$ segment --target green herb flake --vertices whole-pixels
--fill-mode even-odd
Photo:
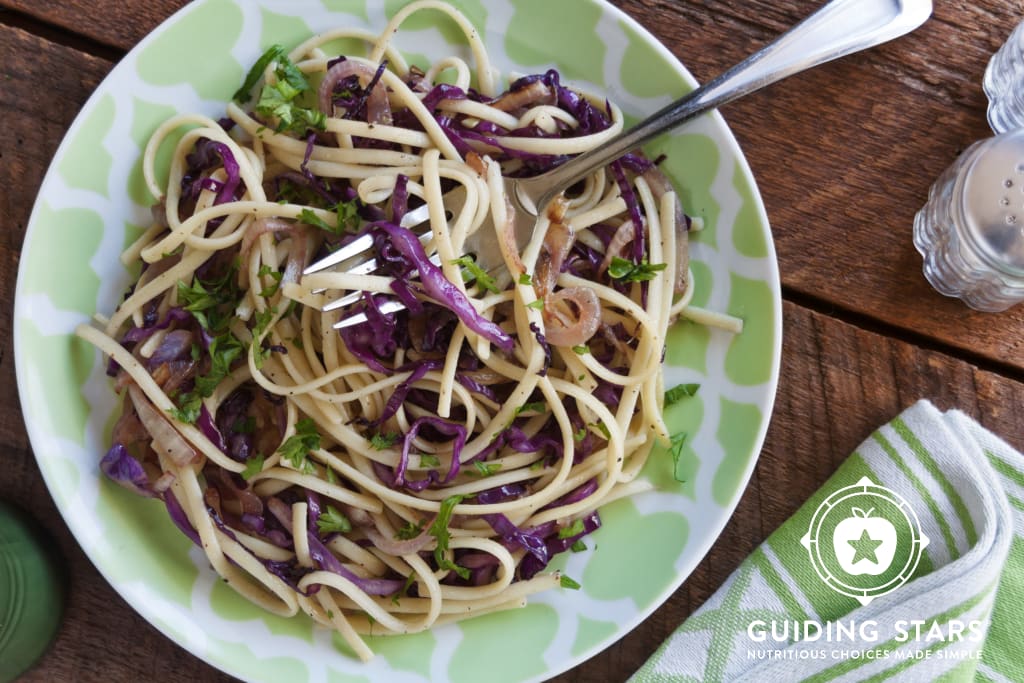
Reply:
[[[282,459],[290,463],[294,468],[306,473],[311,473],[313,465],[307,460],[309,452],[320,448],[321,438],[314,421],[308,417],[296,422],[294,434],[287,439],[279,448],[277,452],[281,455]]]
[[[419,463],[420,467],[428,468],[435,467],[439,467],[441,464],[440,459],[436,455],[430,454],[419,454]]]
[[[494,293],[498,293],[500,291],[494,279],[481,267],[476,262],[472,256],[468,255],[464,255],[450,262],[462,268],[462,276],[464,282],[476,281],[478,285],[487,291]]]
[[[537,401],[533,402],[528,402],[516,408],[514,412],[515,416],[530,412],[539,414],[544,413],[547,407],[543,401]]]
[[[348,533],[353,529],[350,521],[346,516],[331,505],[327,505],[326,510],[322,511],[317,520],[317,526],[319,531],[322,535],[332,533]]]
[[[537,310],[543,310],[545,305],[543,299],[536,299],[526,304],[527,307]]]
[[[584,523],[582,519],[575,519],[571,525],[559,529],[558,534],[557,533],[559,539],[567,539],[584,533],[585,531]]]
[[[246,462],[246,466],[241,475],[243,479],[247,480],[260,473],[263,468],[265,460],[264,456],[260,454],[256,454],[248,459]]]
[[[569,577],[565,575],[560,575],[560,587],[574,590],[578,590],[581,588],[581,584]]]
[[[668,265],[664,263],[656,264],[651,264],[645,261],[638,264],[626,259],[619,257],[613,257],[607,271],[611,278],[624,282],[636,282],[647,281],[653,279],[659,271],[664,270]]]
[[[264,298],[269,298],[275,295],[279,290],[281,281],[283,277],[283,273],[272,268],[268,264],[263,264],[258,271],[258,276],[263,277],[269,276],[272,280],[272,284],[263,288],[258,295]]]
[[[665,406],[671,405],[681,400],[686,397],[694,396],[700,388],[700,384],[681,384],[673,387],[665,392],[664,399]]]
[[[575,553],[586,551],[587,547],[584,541],[581,539],[576,541],[570,546],[570,550]]]
[[[574,352],[579,355],[584,355],[590,352],[589,346],[585,344],[576,345],[571,347]]]
[[[499,472],[502,468],[502,464],[497,462],[487,463],[479,461],[474,461],[474,466],[477,474],[481,476],[490,476]]]
[[[395,445],[402,436],[397,432],[377,432],[372,434],[369,440],[371,448],[378,451],[388,449]]]
[[[242,85],[233,95],[232,99],[242,104],[248,102],[251,98],[251,90],[260,79],[267,68],[271,63],[286,58],[286,53],[282,45],[276,44],[269,47],[253,65],[248,72]]]
[[[688,435],[686,432],[681,432],[671,436],[669,452],[673,461],[673,478],[680,483],[685,483],[686,479],[680,474],[679,469],[682,453],[683,446]]]
[[[435,561],[439,569],[455,571],[458,576],[467,580],[471,574],[467,568],[459,566],[446,556],[450,538],[450,532],[448,527],[454,507],[464,499],[463,495],[456,494],[445,498],[442,502],[437,516],[429,528],[428,533],[435,537],[437,542],[434,554]]]
[[[409,540],[420,536],[423,532],[425,520],[420,520],[417,522],[408,522],[400,529],[396,531],[395,536],[397,540]]]
[[[320,229],[332,234],[340,234],[341,232],[336,225],[332,226],[321,218],[312,210],[308,208],[303,208],[300,213],[299,218],[301,222]]]
[[[523,285],[529,286],[533,284],[531,276],[527,273],[523,272],[518,279],[518,284]]]

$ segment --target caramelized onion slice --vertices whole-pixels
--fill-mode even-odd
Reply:
[[[574,346],[586,343],[597,331],[601,322],[601,308],[599,298],[592,288],[585,287],[568,287],[548,295],[545,300],[544,316],[546,325],[545,330],[545,337],[548,343],[555,346]]]
[[[198,461],[200,456],[172,425],[152,405],[138,386],[132,383],[128,389],[129,395],[142,423],[152,438],[153,448],[179,466],[185,466]]]

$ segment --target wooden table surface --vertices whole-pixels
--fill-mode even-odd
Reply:
[[[981,82],[987,60],[1024,16],[1019,0],[943,0],[923,28],[893,43],[820,67],[728,106],[723,112],[749,160],[767,209],[778,254],[784,297],[783,359],[777,401],[758,466],[730,523],[694,573],[662,607],[623,640],[556,681],[623,681],[691,611],[700,606],[746,556],[818,488],[851,450],[875,428],[918,399],[929,399],[942,408],[961,408],[1018,447],[1024,447],[1024,306],[999,314],[980,314],[935,293],[924,280],[911,237],[913,219],[935,177],[971,142],[989,135]],[[185,2],[181,0],[0,0],[0,62],[3,72],[0,119],[0,298],[9,313],[0,317],[0,438],[3,448],[0,498],[27,507],[56,539],[69,565],[70,591],[65,620],[55,643],[25,681],[231,681],[165,638],[127,606],[86,559],[52,503],[33,458],[20,413],[14,376],[11,319],[19,252],[35,194],[56,147],[89,94],[126,51]],[[615,3],[655,35],[702,81],[709,79],[815,9],[816,0],[620,0]]]

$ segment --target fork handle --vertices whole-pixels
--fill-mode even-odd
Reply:
[[[642,145],[654,137],[693,118],[782,79],[831,60],[866,49],[906,34],[918,27],[931,15],[932,0],[832,0],[768,45],[714,79],[665,107],[638,124],[597,147],[542,175],[516,181],[514,198],[523,210],[535,215],[553,199],[580,179]]]

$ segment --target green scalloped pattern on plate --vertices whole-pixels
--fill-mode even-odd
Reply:
[[[652,153],[666,155],[670,165],[669,172],[678,189],[679,200],[688,215],[701,218],[704,227],[691,235],[691,239],[715,248],[717,244],[717,232],[721,206],[712,191],[712,185],[721,163],[721,153],[714,139],[699,133],[682,133],[666,137],[662,137],[652,144]]]
[[[150,137],[162,123],[178,112],[170,105],[150,102],[134,96],[131,101],[132,111],[131,138],[140,150],[144,150]],[[148,207],[157,201],[150,192],[143,176],[143,157],[141,153],[133,166],[128,180],[127,195],[137,204]],[[157,182],[162,186],[166,185],[173,147],[184,134],[184,130],[179,130],[168,137],[164,144],[159,147],[155,156],[154,165]]]
[[[535,67],[546,67],[552,64],[557,67],[564,80],[586,80],[599,85],[605,85],[605,75],[602,70],[607,47],[598,41],[592,41],[584,44],[574,43],[571,50],[552,59],[551,46],[566,44],[566,27],[571,26],[587,35],[595,33],[602,11],[596,4],[545,0],[508,0],[515,9],[505,41],[505,49],[510,57],[520,64]]]
[[[261,8],[262,31],[260,42],[260,49],[264,50],[275,44],[280,44],[288,49],[308,39],[314,32],[301,17],[292,17],[274,12]]]
[[[684,546],[691,526],[682,514],[668,511],[643,514],[639,512],[634,502],[628,499],[619,499],[602,508],[602,517],[606,522],[594,536],[596,546],[580,580],[587,595],[605,601],[628,598],[638,606],[649,604],[676,579],[675,563],[680,547]]]
[[[113,160],[103,143],[112,126],[115,107],[113,96],[104,96],[99,101],[82,122],[76,144],[69,146],[58,167],[61,176],[69,187],[93,191],[108,197],[109,187],[109,176]]]
[[[314,640],[313,633],[314,623],[302,613],[291,618],[270,614],[257,605],[246,600],[239,600],[236,591],[223,581],[215,581],[211,587],[209,595],[211,609],[224,620],[239,622],[258,620],[263,622],[271,633],[277,635],[285,635],[297,638],[312,644]]]
[[[725,362],[726,377],[737,384],[748,386],[762,384],[770,380],[772,369],[772,356],[775,346],[773,321],[771,316],[773,293],[766,283],[734,274],[730,275],[730,301],[728,307],[729,313],[744,320],[744,333],[734,337],[730,343]]]
[[[721,397],[719,406],[720,416],[716,437],[726,453],[714,475],[712,486],[712,492],[715,502],[724,507],[732,500],[743,481],[751,458],[757,457],[752,448],[756,445],[758,434],[758,426],[762,418],[762,413],[756,405],[734,401]]]
[[[675,435],[682,435],[683,440],[677,456],[673,457],[669,447],[661,444],[655,445],[643,471],[644,476],[660,491],[669,491],[678,492],[692,500],[697,500],[697,481],[701,460],[693,446],[694,438],[705,418],[704,401],[699,390],[695,395],[684,398],[665,408],[664,417],[667,424]]]
[[[191,541],[178,530],[168,517],[165,506],[159,501],[140,498],[104,478],[99,480],[100,494],[103,504],[96,507],[95,514],[105,530],[103,543],[92,551],[106,553],[105,575],[112,581],[121,582],[144,581],[160,587],[160,594],[163,599],[186,608],[190,605],[192,588],[198,576],[198,570],[190,560],[188,553],[192,546]],[[123,561],[129,555],[132,561]]]
[[[48,435],[66,439],[76,444],[85,446],[85,427],[90,406],[80,389],[88,377],[94,362],[94,350],[69,335],[45,335],[32,320],[22,319],[17,331],[19,350],[25,357],[24,362],[31,363],[33,374],[30,382],[20,384],[20,398],[25,412],[40,416]],[[61,387],[61,391],[47,391],[52,387]]]
[[[652,62],[661,61],[659,50],[647,42],[631,23],[622,21],[619,25],[628,42],[623,56],[619,71],[619,80],[626,91],[635,96],[645,98],[658,98],[669,94],[674,98],[679,97],[692,90],[692,86],[688,83],[676,72],[669,70],[650,71],[649,66]],[[643,73],[642,79],[636,76]]]
[[[323,7],[329,11],[354,15],[368,21],[369,17],[365,0],[322,0]]]
[[[559,615],[550,606],[542,604],[529,604],[525,607],[502,613],[484,615],[458,624],[463,636],[452,658],[448,671],[450,683],[477,683],[482,680],[494,683],[525,680],[542,675],[548,669],[543,656],[557,630]],[[511,631],[517,635],[513,654],[509,649],[508,635]]]
[[[577,618],[577,632],[572,648],[572,653],[578,656],[596,646],[605,640],[613,636],[617,628],[617,624],[613,622],[590,619],[582,615]]]
[[[465,41],[463,31],[453,19],[438,10],[423,10],[415,13],[403,23],[400,31],[405,30],[415,31],[431,29],[437,31],[449,45],[463,45]],[[485,26],[488,15],[488,11],[484,3],[479,0],[449,0],[450,4],[458,8],[476,28]],[[396,14],[405,6],[409,4],[408,0],[385,0],[384,5],[386,15],[390,18]]]
[[[758,203],[756,199],[754,189],[747,180],[744,170],[738,161],[734,167],[733,180],[732,184],[738,195],[741,203],[734,222],[732,234],[733,244],[738,253],[749,258],[758,258],[763,259],[769,257],[769,245],[758,214]]]
[[[373,651],[386,658],[391,668],[421,674],[425,680],[430,678],[430,665],[433,652],[437,644],[437,638],[430,630],[398,638],[387,636],[373,636],[367,638],[367,642]],[[341,641],[339,636],[336,641]]]
[[[241,34],[242,12],[232,0],[210,0],[193,5],[178,15],[176,20],[164,25],[163,30],[155,33],[155,38],[138,54],[136,62],[138,76],[145,82],[155,86],[191,85],[202,98],[226,100],[238,87],[247,72],[230,53]],[[189,49],[183,50],[182,45],[188,45]]]
[[[105,228],[102,217],[92,209],[83,208],[53,209],[46,201],[37,206],[37,218],[51,227],[50,231],[42,231],[23,252],[22,259],[26,272],[21,284],[25,294],[46,294],[57,309],[91,315],[96,309],[100,280],[83,255],[95,254]]]

